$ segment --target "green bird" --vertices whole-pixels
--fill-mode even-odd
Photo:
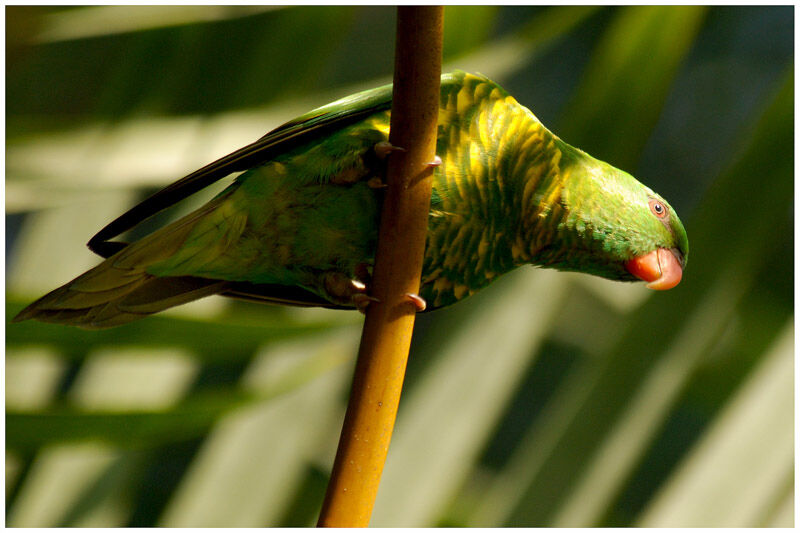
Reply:
[[[102,263],[29,305],[14,320],[32,319],[98,329],[115,326],[212,294],[291,305],[365,309],[373,300],[369,293],[370,275],[375,253],[386,160],[397,148],[388,143],[392,89],[389,85],[353,95],[310,112],[274,130],[253,143],[179,180],[118,218],[89,241],[89,248],[107,258]],[[459,71],[442,75],[437,148],[420,294],[408,296],[419,308],[436,309],[464,299],[508,271],[525,264],[591,274],[621,281],[645,280],[653,289],[668,289],[679,283],[688,255],[688,237],[676,213],[663,198],[627,174],[563,142],[497,84],[484,77]],[[199,209],[131,244],[109,240],[149,216],[229,174],[245,170],[228,188]]]

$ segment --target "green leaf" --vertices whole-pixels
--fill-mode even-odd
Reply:
[[[281,378],[256,390],[228,387],[213,391],[198,392],[170,408],[158,410],[104,411],[100,409],[90,410],[59,405],[34,412],[6,411],[6,447],[15,450],[30,450],[56,443],[92,440],[105,442],[121,447],[150,447],[169,442],[187,440],[204,435],[221,416],[237,408],[268,401],[301,387],[346,361],[348,355],[341,352],[322,351],[314,357],[296,360],[289,370],[281,373]]]
[[[114,346],[140,346],[144,347],[181,346],[191,351],[194,357],[206,362],[223,361],[229,362],[251,358],[259,345],[282,340],[309,336],[333,330],[352,327],[360,318],[349,313],[326,313],[329,319],[312,322],[300,322],[285,318],[276,313],[263,312],[250,315],[241,313],[226,319],[206,320],[171,318],[158,315],[113,329],[95,331],[29,321],[8,325],[6,343],[17,346],[32,345],[49,345],[59,348],[66,357],[84,358],[93,348]],[[6,316],[13,317],[29,302],[22,303],[19,298],[6,298]]]
[[[559,135],[596,157],[625,170],[633,171],[646,141],[658,118],[674,77],[696,37],[706,13],[706,8],[701,6],[638,6],[621,8],[595,49],[580,85],[573,97],[566,118],[559,127]]]

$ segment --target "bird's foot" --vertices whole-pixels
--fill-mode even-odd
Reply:
[[[370,296],[365,293],[357,293],[352,296],[352,303],[360,313],[365,314],[367,309],[369,305],[373,302],[379,303],[381,301],[374,297]]]
[[[352,279],[342,272],[333,271],[323,274],[322,286],[329,300],[335,303],[352,306],[362,313],[366,313],[366,310],[370,303],[375,302],[379,302],[380,300],[369,295],[367,285],[363,282],[356,279]],[[366,264],[362,270],[366,271]],[[360,264],[357,271],[361,266]]]
[[[417,312],[421,312],[425,310],[427,306],[427,304],[425,300],[417,294],[413,293],[406,293],[406,297],[408,301],[412,304]]]
[[[397,146],[393,145],[387,141],[382,141],[375,144],[373,148],[375,153],[379,159],[384,160],[390,155],[394,152],[398,151],[405,152],[407,149]]]
[[[387,141],[379,141],[373,147],[373,152],[381,162],[385,162],[390,155],[395,152],[405,152],[407,149],[397,146],[396,146]],[[386,189],[388,186],[381,175],[370,178],[367,182],[368,186],[373,189]]]
[[[426,164],[430,168],[434,168],[442,165],[442,160],[439,155],[435,155],[434,160]]]
[[[388,186],[381,177],[371,177],[367,182],[367,186],[373,189],[383,189],[388,187]]]

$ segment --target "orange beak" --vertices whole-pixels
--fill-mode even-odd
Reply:
[[[682,268],[680,262],[676,256],[671,250],[664,248],[660,248],[647,254],[631,259],[625,263],[625,268],[632,274],[638,278],[648,282],[647,287],[656,290],[667,290],[676,286],[680,281],[682,277]]]

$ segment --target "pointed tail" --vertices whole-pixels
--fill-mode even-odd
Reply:
[[[117,326],[178,305],[221,292],[225,289],[227,282],[187,276],[158,278],[142,272],[132,276],[119,275],[117,286],[93,282],[98,270],[108,270],[106,266],[108,260],[81,276],[37,300],[21,311],[12,321],[16,322],[31,319],[47,322],[71,325],[87,329],[99,329]],[[109,276],[105,274],[103,281],[108,281]]]
[[[162,310],[224,291],[229,283],[225,281],[189,276],[158,277],[146,272],[149,266],[171,256],[179,250],[196,224],[212,211],[219,202],[215,201],[181,219],[128,246],[95,267],[29,305],[14,318],[13,323],[30,319],[77,326],[88,329],[107,328],[123,324]]]

